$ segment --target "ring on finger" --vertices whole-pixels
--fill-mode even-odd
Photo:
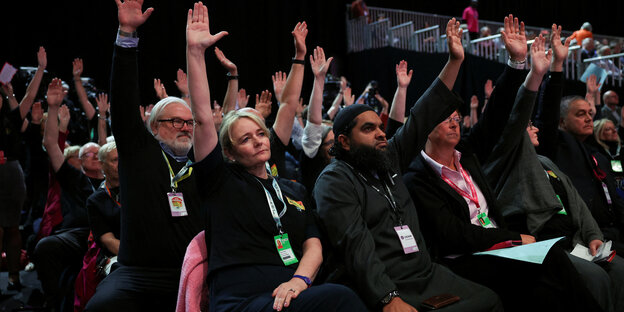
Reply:
[[[297,292],[295,291],[297,290],[290,288],[292,289],[287,290],[294,293]]]

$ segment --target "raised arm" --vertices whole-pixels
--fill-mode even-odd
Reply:
[[[60,104],[61,104],[66,93],[62,90],[61,79],[55,78],[49,84],[47,93],[48,111],[48,116],[44,133],[44,139],[43,143],[48,153],[52,169],[56,172],[60,169],[64,161],[64,156],[58,144],[59,128],[59,121],[58,117]]]
[[[212,114],[209,86],[207,76],[205,58],[205,50],[227,34],[227,32],[220,32],[214,35],[210,34],[208,8],[200,2],[194,3],[194,8],[188,11],[186,36],[187,46],[187,69],[192,110],[196,124],[194,131],[194,152],[196,161],[200,161],[213,151],[218,142],[218,138]]]
[[[597,80],[596,76],[592,74],[588,78],[586,82],[586,94],[585,99],[590,103],[591,109],[590,113],[594,118],[598,110],[598,106],[600,105],[600,84]]]
[[[92,104],[89,100],[81,79],[81,75],[83,71],[83,61],[79,58],[75,58],[72,63],[72,71],[74,83],[77,95],[82,108],[88,120],[92,120],[95,114],[95,110]]]
[[[165,98],[168,97],[165,86],[164,85],[161,81],[160,79],[156,78],[154,80],[154,88],[156,95],[160,101],[161,100]]]
[[[237,96],[237,100],[236,102],[238,106],[238,110],[239,109],[246,107],[247,107],[249,100],[250,95],[248,95],[246,94],[246,90],[243,88],[242,88],[238,90]],[[234,107],[231,109],[233,110],[236,108]],[[225,110],[224,113],[227,113]]]
[[[568,55],[568,50],[571,39],[568,37],[563,44],[561,41],[561,27],[554,24],[552,26],[552,34],[550,40],[550,45],[553,51],[553,59],[550,68],[550,76],[543,90],[543,96],[539,99],[537,115],[533,123],[540,129],[538,136],[540,144],[537,148],[537,153],[554,159],[556,155],[560,105],[563,87],[563,79],[562,74],[563,68],[563,64]]]
[[[189,92],[188,85],[187,76],[185,72],[181,69],[178,69],[176,73],[177,78],[174,82],[180,93],[180,97],[184,99],[186,102],[190,104]]]
[[[0,92],[1,94],[7,97],[8,101],[9,108],[11,111],[19,107],[19,104],[15,96],[13,88],[11,83],[6,83],[8,84],[0,85]],[[21,116],[21,112],[20,110],[20,114]]]
[[[305,41],[308,31],[306,22],[298,22],[292,33],[294,40],[296,53],[294,59],[291,69],[283,89],[282,95],[280,99],[281,104],[279,108],[273,128],[276,134],[284,145],[288,145],[292,131],[294,120],[303,82],[303,77],[305,65],[298,62],[305,61],[306,49]]]
[[[533,92],[537,92],[541,84],[543,77],[548,70],[551,62],[552,56],[552,50],[545,51],[545,40],[541,34],[535,40],[531,47],[531,69],[524,83],[524,87],[528,90]]]
[[[439,75],[439,79],[446,85],[449,90],[452,90],[464,58],[464,49],[461,41],[462,35],[462,30],[460,27],[460,22],[452,18],[447,24],[446,32],[447,38],[447,42],[449,53],[449,58],[445,66]]]
[[[37,53],[38,66],[34,76],[28,86],[24,97],[20,103],[20,115],[23,120],[30,110],[39,89],[47,63],[47,55],[45,50],[42,46]]]
[[[266,119],[271,113],[272,103],[271,99],[272,95],[270,91],[266,90],[263,90],[260,95],[256,94],[255,100],[256,99],[255,109],[262,115],[262,117]]]
[[[390,118],[401,123],[403,123],[405,119],[405,112],[406,100],[407,88],[411,80],[413,74],[413,70],[407,70],[407,62],[403,60],[395,67],[397,82],[397,87],[390,110],[389,117]]]
[[[98,145],[102,146],[106,144],[107,132],[107,123],[108,119],[106,118],[110,105],[108,101],[108,95],[105,93],[100,93],[97,97],[96,101],[98,106]]]
[[[285,83],[286,83],[287,77],[286,73],[282,72],[283,71],[279,71],[272,75],[272,77],[273,87],[276,98],[277,101],[281,103],[281,97]]]
[[[310,64],[314,77],[314,81],[308,109],[307,121],[319,125],[322,123],[322,110],[323,94],[325,79],[328,69],[334,57],[331,57],[326,60],[323,48],[317,47],[310,56]]]
[[[217,47],[215,47],[215,54],[217,58],[221,64],[228,72],[227,74],[228,82],[227,88],[223,102],[223,108],[226,113],[230,111],[235,109],[238,89],[239,85],[238,78],[238,73],[237,66],[233,62],[226,58],[223,52]]]

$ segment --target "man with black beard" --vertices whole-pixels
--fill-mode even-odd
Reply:
[[[449,310],[464,311],[489,311],[502,309],[498,297],[491,290],[457,276],[445,268],[432,262],[421,234],[416,209],[400,176],[424,144],[430,131],[458,108],[462,101],[451,92],[464,56],[459,23],[452,19],[447,26],[447,35],[450,54],[448,62],[438,77],[411,110],[410,117],[389,142],[382,128],[383,123],[379,117],[370,107],[363,105],[352,105],[340,111],[334,121],[335,142],[331,152],[336,158],[319,176],[313,192],[322,224],[327,235],[333,252],[327,261],[331,282],[342,283],[354,289],[370,309],[388,311],[416,311],[427,298],[443,294],[452,294],[462,299],[448,306]],[[406,92],[411,75],[407,70],[407,63],[403,61],[397,67],[398,92]]]

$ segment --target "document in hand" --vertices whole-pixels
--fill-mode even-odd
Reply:
[[[474,255],[490,255],[512,259],[522,261],[533,263],[542,264],[548,252],[556,242],[563,238],[561,237],[530,244],[507,248],[478,252],[474,253]]]
[[[594,262],[604,262],[602,261],[611,262],[616,254],[615,250],[611,250],[612,245],[612,241],[607,241],[598,248],[595,256],[592,256],[588,248],[581,245],[577,244],[571,253],[573,255],[586,260]]]

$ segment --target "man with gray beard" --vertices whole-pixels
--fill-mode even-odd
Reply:
[[[204,217],[200,210],[194,175],[187,156],[191,148],[194,122],[191,110],[183,99],[171,97],[163,99],[154,106],[148,122],[147,130],[139,113],[140,101],[138,79],[137,47],[138,43],[137,28],[145,22],[154,9],[141,10],[142,1],[117,1],[119,28],[114,51],[111,82],[111,124],[117,146],[119,170],[121,217],[121,229],[118,259],[119,267],[100,283],[94,296],[87,305],[87,311],[174,311],[176,302],[180,273],[187,245],[202,228]]]

